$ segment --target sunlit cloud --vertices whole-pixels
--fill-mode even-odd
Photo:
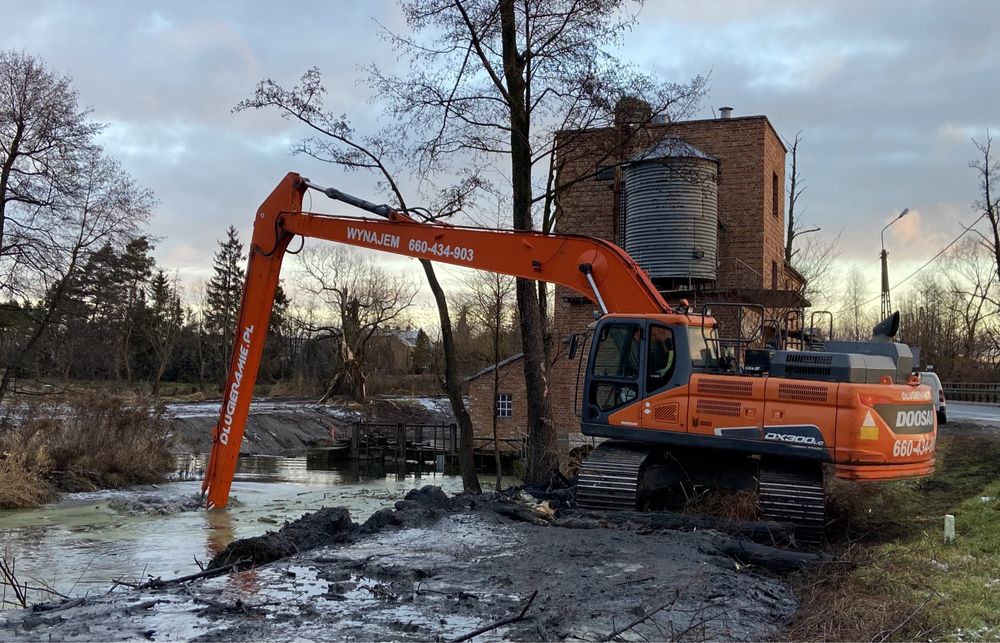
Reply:
[[[925,262],[973,220],[978,180],[967,164],[976,154],[970,138],[982,138],[988,127],[999,133],[996,80],[1000,75],[1000,42],[993,33],[1000,20],[1000,4],[987,2],[963,4],[960,11],[935,3],[849,1],[807,3],[790,0],[704,0],[697,2],[646,2],[634,29],[624,36],[617,54],[641,68],[682,83],[696,74],[711,74],[711,91],[695,117],[711,117],[719,104],[733,105],[737,116],[764,113],[784,138],[803,132],[798,164],[806,190],[799,205],[802,224],[821,227],[821,239],[842,239],[837,271],[856,263],[878,283],[879,229],[905,206],[912,212],[887,232],[891,275],[902,275]],[[396,53],[379,41],[376,21],[400,32],[407,29],[400,10],[389,0],[337,5],[307,1],[296,6],[297,19],[281,19],[272,2],[143,4],[121,0],[83,5],[66,0],[41,3],[6,3],[4,48],[22,49],[45,59],[54,69],[72,76],[83,104],[93,106],[93,118],[110,124],[100,140],[140,184],[154,189],[159,201],[148,232],[158,238],[157,261],[192,287],[210,274],[212,255],[227,226],[234,225],[249,244],[253,211],[287,171],[299,171],[321,183],[373,200],[384,200],[372,175],[353,173],[288,152],[307,131],[269,111],[231,113],[265,76],[290,86],[314,64],[324,70],[329,110],[346,114],[363,134],[391,117],[374,109],[362,67],[375,61],[385,69],[399,69]],[[381,256],[386,266],[422,277],[418,262]],[[462,290],[462,271],[449,268],[440,271],[448,291]],[[308,205],[318,211],[350,213],[345,207],[314,196]],[[433,321],[433,304],[426,289],[420,296],[421,315]],[[484,224],[495,220],[493,207],[475,215]],[[405,190],[417,195],[417,183],[406,173]],[[294,278],[294,262],[289,262],[287,278]]]

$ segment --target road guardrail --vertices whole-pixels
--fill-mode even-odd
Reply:
[[[952,401],[961,401],[996,404],[1000,404],[1000,383],[964,382],[943,382],[946,398]]]

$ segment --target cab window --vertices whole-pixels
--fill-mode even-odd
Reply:
[[[673,330],[666,327],[651,324],[649,331],[649,339],[647,357],[646,392],[651,394],[667,385],[672,377],[676,360]]]
[[[608,324],[601,330],[592,368],[592,375],[599,377],[634,378],[638,377],[639,369],[639,353],[641,342],[641,327],[636,324]]]
[[[627,404],[637,399],[639,390],[639,371],[642,330],[641,325],[629,323],[609,323],[602,328],[598,336],[591,371],[593,378],[588,395],[589,406],[601,412],[607,412]]]
[[[688,326],[687,330],[689,351],[691,356],[692,366],[696,368],[708,367],[710,368],[718,365],[717,344],[717,334],[715,329],[706,330],[703,335],[701,327]]]

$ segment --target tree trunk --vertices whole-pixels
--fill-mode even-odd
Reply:
[[[1000,280],[1000,221],[997,212],[996,204],[993,204],[990,181],[991,177],[989,169],[990,156],[987,151],[985,162],[984,181],[984,195],[986,207],[986,212],[990,223],[993,240],[992,249],[994,256],[995,264],[994,266],[998,280]]]
[[[130,327],[125,330],[122,340],[121,347],[121,357],[125,371],[127,384],[130,389],[133,385],[133,374],[129,357],[131,329]]]
[[[791,166],[790,187],[788,201],[788,207],[786,215],[787,230],[784,254],[784,258],[786,262],[791,263],[793,252],[794,240],[796,236],[795,225],[795,206],[797,198],[797,147],[799,140],[799,135],[797,134],[791,146]]]
[[[429,260],[421,259],[420,262],[423,267],[438,308],[445,359],[445,387],[455,417],[459,427],[459,462],[464,490],[476,493],[483,492],[475,469],[474,452],[474,428],[462,395],[462,383],[459,373],[456,353],[447,300],[438,280],[432,264]]]
[[[516,297],[520,320],[526,391],[526,403],[529,445],[528,462],[525,483],[537,485],[549,485],[558,471],[558,456],[555,431],[552,419],[548,389],[542,318],[540,312],[537,289],[533,281],[518,279],[516,283]],[[515,230],[533,230],[531,211],[531,175],[530,118],[526,94],[528,89],[523,75],[525,62],[517,50],[517,28],[513,0],[502,0],[499,6],[503,63],[509,101],[511,132],[512,223]]]
[[[162,377],[170,362],[177,339],[180,334],[180,321],[178,325],[167,331],[169,334],[162,346],[162,352],[158,354],[159,361],[152,383],[152,397],[158,397]]]
[[[7,157],[0,171],[0,257],[4,248],[4,235],[6,219],[7,190],[14,163],[19,154],[19,149],[23,135],[24,130],[24,126],[23,122],[18,122],[9,150],[7,150]],[[6,372],[5,373],[4,381],[0,390],[0,399],[2,399],[7,383]]]
[[[499,445],[498,425],[499,405],[500,343],[502,298],[499,283],[494,281],[497,285],[494,302],[493,349],[494,366],[493,373],[493,405],[492,422],[494,449],[494,462],[496,470],[495,488],[498,493],[502,490],[502,469]]]
[[[151,394],[153,398],[157,398],[159,394],[159,389],[162,376],[166,366],[166,362],[161,362],[154,376],[153,380],[151,384]]]

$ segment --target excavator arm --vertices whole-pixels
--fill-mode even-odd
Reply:
[[[226,507],[267,333],[283,257],[294,236],[323,239],[340,243],[567,286],[596,302],[604,313],[639,314],[668,313],[672,311],[639,266],[624,251],[608,241],[585,236],[484,229],[416,222],[405,213],[312,184],[298,174],[289,173],[260,207],[256,215],[240,311],[218,423],[213,431],[212,446],[201,491],[207,495],[207,508]],[[335,216],[301,211],[304,193],[315,188],[330,197],[376,214],[381,219]]]

